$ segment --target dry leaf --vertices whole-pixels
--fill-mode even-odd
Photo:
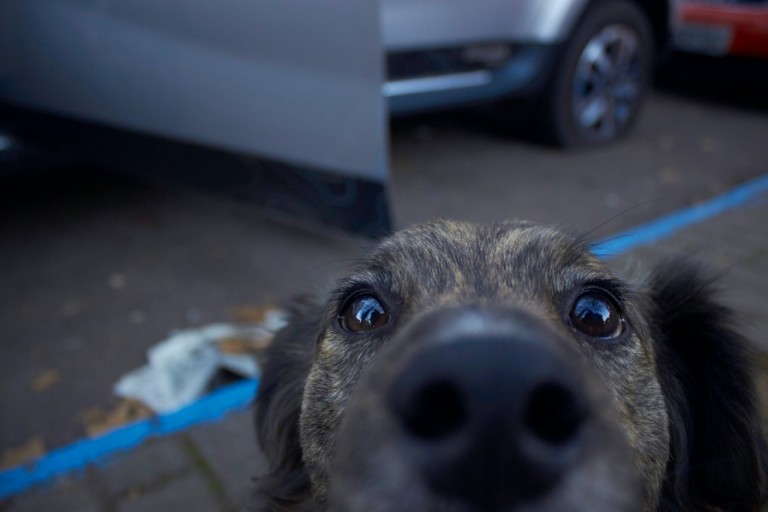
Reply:
[[[99,407],[94,407],[89,409],[82,414],[83,424],[86,432],[89,436],[93,437],[112,429],[152,415],[152,411],[137,400],[127,399],[119,402],[115,408],[111,410],[105,410]]]
[[[32,383],[32,387],[35,392],[42,392],[46,390],[55,384],[59,381],[61,377],[60,373],[56,370],[48,370],[37,377]]]
[[[217,347],[220,352],[226,354],[250,354],[262,351],[268,347],[272,340],[273,334],[266,334],[262,336],[234,336],[217,340]]]
[[[253,304],[249,305],[244,305],[236,307],[231,310],[232,319],[236,322],[241,323],[259,324],[264,323],[267,313],[275,309],[275,307],[271,305],[256,305]]]
[[[43,441],[38,437],[34,437],[25,444],[19,447],[6,449],[0,461],[0,468],[4,469],[20,465],[45,454],[46,450]]]

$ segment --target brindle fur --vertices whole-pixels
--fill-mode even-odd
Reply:
[[[664,262],[635,282],[620,280],[583,242],[550,228],[515,222],[483,226],[454,222],[437,222],[409,228],[386,239],[325,298],[300,300],[293,308],[289,325],[278,334],[268,353],[256,411],[258,439],[271,468],[257,483],[255,507],[260,510],[354,510],[356,505],[338,503],[348,496],[371,501],[359,510],[388,510],[387,500],[404,510],[464,510],[460,505],[440,504],[423,497],[408,502],[406,488],[397,497],[398,464],[377,452],[359,454],[366,446],[364,425],[372,425],[380,445],[387,436],[385,423],[377,419],[376,385],[414,351],[403,338],[409,329],[421,328],[442,311],[458,309],[523,310],[551,326],[587,363],[581,368],[596,397],[605,396],[606,422],[616,425],[617,441],[605,441],[617,453],[625,447],[634,477],[623,477],[595,467],[554,498],[524,510],[620,510],[620,494],[637,500],[645,511],[679,511],[700,510],[755,511],[765,501],[765,454],[744,341],[732,327],[732,314],[712,300],[712,283],[688,262]],[[575,333],[566,320],[568,305],[583,288],[596,285],[606,288],[619,300],[629,331],[620,344],[602,345]],[[337,316],[349,295],[361,289],[373,291],[389,306],[392,318],[387,327],[368,333],[350,334],[339,327]],[[366,480],[354,459],[370,455],[364,466],[391,465],[389,469],[375,467],[372,474],[388,482]],[[606,427],[606,439],[611,438],[611,427]]]

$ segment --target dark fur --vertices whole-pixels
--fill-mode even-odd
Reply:
[[[633,297],[649,333],[656,374],[647,376],[660,383],[669,419],[669,457],[662,480],[660,496],[644,509],[663,511],[757,511],[766,499],[766,452],[759,423],[746,343],[736,331],[732,314],[715,301],[713,283],[694,266],[683,261],[669,261],[655,267],[648,278],[636,284],[622,283]],[[336,318],[341,298],[334,295],[319,302],[303,298],[291,311],[289,325],[279,333],[267,354],[256,410],[258,441],[271,467],[257,482],[255,506],[258,510],[315,510],[325,508],[318,504],[300,442],[300,419],[308,378],[327,328]],[[383,276],[382,265],[412,265],[402,272],[433,280],[423,285],[434,293],[450,294],[454,303],[462,304],[462,296],[499,298],[507,291],[497,289],[498,268],[485,268],[483,257],[495,239],[524,224],[481,227],[440,223],[414,228],[386,243],[358,270],[372,279],[398,279]],[[545,235],[522,247],[510,268],[521,268],[518,286],[539,287],[557,279],[558,266],[544,267],[551,260],[570,269],[592,264],[584,247],[577,241]],[[430,273],[430,268],[441,263],[443,257],[448,268],[465,268],[467,277]],[[418,301],[418,290],[399,290],[405,311],[409,301]],[[526,282],[527,274],[534,271],[544,276],[534,284]],[[466,250],[456,248],[455,244],[478,245]],[[328,402],[317,407],[331,409],[339,404]],[[321,389],[312,395],[331,400]],[[349,283],[345,280],[337,293],[342,295]],[[392,282],[380,282],[381,287],[392,289]],[[493,279],[486,282],[488,272]]]
[[[731,311],[716,302],[714,281],[695,266],[687,262],[667,261],[655,269],[650,293],[656,308],[653,322],[657,329],[659,368],[670,402],[669,408],[672,430],[671,459],[664,484],[663,504],[660,511],[697,510],[754,511],[765,501],[766,453],[746,344],[734,327],[735,319]]]

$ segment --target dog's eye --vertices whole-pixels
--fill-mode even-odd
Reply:
[[[339,316],[339,320],[340,324],[345,330],[356,333],[374,330],[382,327],[388,323],[390,316],[377,298],[369,294],[362,294],[355,297],[347,303]]]
[[[581,294],[574,303],[569,315],[569,319],[572,326],[579,331],[589,336],[597,338],[610,339],[618,337],[623,332],[623,322],[617,305],[611,296],[600,290],[590,290]]]

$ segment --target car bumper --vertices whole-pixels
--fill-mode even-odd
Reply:
[[[489,102],[509,97],[517,97],[533,95],[545,85],[561,48],[559,44],[536,44],[532,45],[485,45],[486,55],[492,57],[494,49],[498,58],[474,59],[463,59],[461,55],[472,55],[472,47],[437,50],[428,50],[403,54],[389,54],[388,59],[388,80],[383,86],[382,91],[387,100],[391,115],[409,114],[448,107]],[[503,47],[507,48],[509,54],[501,58],[500,54]]]
[[[675,46],[680,50],[717,56],[728,55],[741,55],[768,58],[768,4],[744,5],[733,5],[701,4],[692,2],[682,4],[680,25],[675,33]]]

